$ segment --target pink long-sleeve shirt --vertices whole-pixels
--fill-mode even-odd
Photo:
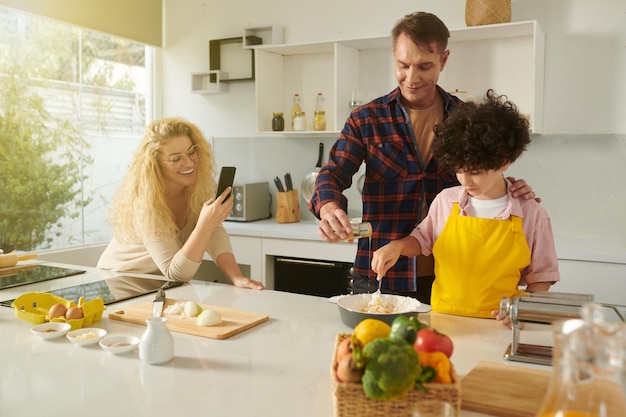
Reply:
[[[549,282],[553,284],[559,281],[558,260],[556,252],[550,218],[544,207],[534,200],[525,200],[512,197],[509,191],[508,205],[494,218],[504,220],[514,215],[522,218],[523,229],[525,237],[531,252],[531,263],[521,272],[520,285],[527,285],[539,282]],[[467,216],[470,208],[470,202],[469,195],[461,185],[443,190],[435,198],[429,210],[426,218],[409,234],[417,239],[424,255],[430,255],[435,242],[447,221],[454,203],[459,202],[460,216]],[[436,262],[446,262],[446,259],[437,259]],[[507,191],[510,184],[507,180]]]

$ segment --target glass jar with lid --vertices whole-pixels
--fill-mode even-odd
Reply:
[[[275,131],[283,131],[284,129],[284,119],[283,112],[273,112],[272,125],[272,130]]]
[[[305,131],[306,129],[306,116],[305,112],[299,111],[300,112],[295,112],[293,121],[294,121],[293,131]]]
[[[316,110],[315,113],[313,125],[313,129],[316,131],[324,131],[326,130],[326,126],[325,111]]]

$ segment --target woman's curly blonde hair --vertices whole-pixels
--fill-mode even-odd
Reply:
[[[199,158],[196,170],[196,180],[194,185],[185,189],[189,203],[187,219],[195,224],[202,206],[206,201],[213,197],[216,190],[214,156],[210,146],[198,128],[193,124],[181,118],[167,118],[152,122],[147,128],[146,132],[116,193],[109,212],[109,221],[119,241],[128,243],[140,241],[142,237],[152,236],[173,237],[180,231],[166,202],[166,191],[161,163],[163,145],[172,137],[187,136],[197,148]]]

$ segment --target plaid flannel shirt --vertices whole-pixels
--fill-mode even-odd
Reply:
[[[400,88],[396,89],[390,93],[354,110],[348,118],[338,139],[331,149],[328,161],[317,176],[315,192],[308,207],[318,218],[321,207],[325,204],[335,201],[346,211],[348,202],[342,191],[351,186],[352,178],[362,163],[366,163],[366,173],[362,196],[363,221],[371,222],[373,230],[371,245],[372,252],[391,241],[404,237],[410,233],[422,217],[422,198],[426,199],[427,208],[442,189],[459,184],[454,173],[447,172],[439,168],[434,158],[424,167],[408,114],[400,104]],[[398,292],[411,292],[416,291],[414,258],[401,257],[396,264],[385,276],[383,287]],[[359,239],[355,265],[356,273],[374,282],[375,277],[370,268],[370,254],[369,239]],[[438,92],[444,99],[444,118],[456,107],[464,103],[437,86]]]

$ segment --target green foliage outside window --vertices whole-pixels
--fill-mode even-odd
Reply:
[[[61,218],[76,218],[81,210],[89,201],[80,197],[83,167],[92,161],[85,152],[86,145],[71,122],[52,118],[43,105],[43,101],[24,79],[15,73],[0,77],[0,110],[0,183],[3,189],[0,201],[0,246],[6,252],[13,250],[31,250],[51,241]]]
[[[73,221],[80,222],[86,208],[98,195],[84,188],[92,159],[86,138],[106,140],[109,130],[113,129],[118,134],[134,135],[138,125],[143,130],[145,117],[142,94],[136,92],[134,70],[145,70],[145,51],[142,45],[106,35],[84,31],[70,26],[24,14],[0,7],[0,248],[7,252],[14,250],[25,251],[50,248],[53,241],[61,235],[64,242],[71,243],[74,236],[69,236],[63,225]],[[128,106],[128,102],[139,103],[139,107]]]

